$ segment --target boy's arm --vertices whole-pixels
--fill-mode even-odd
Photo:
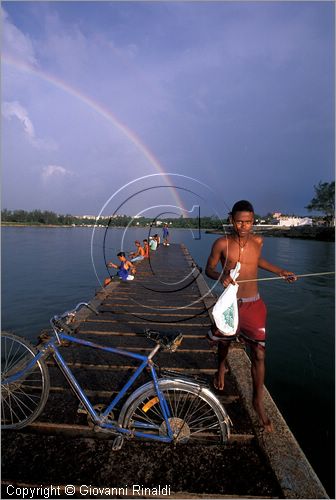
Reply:
[[[296,276],[293,272],[287,271],[281,268],[270,263],[264,259],[263,258],[259,258],[258,263],[258,267],[260,268],[268,271],[286,279],[288,282],[292,282],[297,280]]]
[[[224,280],[227,276],[226,274],[224,277],[223,271],[219,273],[216,269],[218,263],[219,263],[221,256],[223,252],[223,246],[222,241],[218,240],[213,244],[211,252],[208,258],[205,270],[205,274],[210,278],[216,280],[220,279],[224,284]]]
[[[111,262],[109,262],[108,265],[109,268],[112,268],[110,267],[114,268],[118,268],[118,266]]]

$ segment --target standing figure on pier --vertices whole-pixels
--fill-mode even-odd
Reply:
[[[261,424],[265,430],[269,432],[273,430],[272,424],[265,411],[264,403],[265,350],[266,328],[266,307],[258,292],[257,276],[259,268],[269,271],[282,277],[290,283],[297,279],[294,273],[282,269],[266,261],[261,255],[263,243],[263,238],[252,233],[252,228],[254,221],[254,210],[252,204],[244,199],[235,203],[230,214],[230,222],[233,227],[233,233],[219,238],[215,241],[208,259],[205,272],[207,276],[222,283],[225,288],[232,284],[236,285],[229,272],[240,262],[239,279],[242,283],[237,288],[238,314],[238,327],[235,335],[226,337],[214,324],[208,334],[208,338],[212,345],[217,344],[218,348],[218,369],[214,378],[214,387],[219,390],[224,390],[225,374],[225,362],[231,341],[239,339],[249,345],[251,354],[251,370],[253,389],[252,403]],[[223,268],[219,273],[215,268],[219,262]]]
[[[169,234],[168,225],[166,222],[163,227],[163,245],[165,246],[169,246]]]

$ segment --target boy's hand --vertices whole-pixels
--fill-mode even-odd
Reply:
[[[225,288],[230,284],[234,284],[235,286],[236,282],[231,278],[230,273],[230,271],[226,272],[225,272],[220,279],[221,282]]]
[[[297,276],[292,272],[286,271],[287,270],[282,270],[279,274],[279,276],[283,278],[289,283],[291,283],[297,280]]]

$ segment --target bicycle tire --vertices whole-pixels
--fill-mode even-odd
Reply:
[[[211,391],[196,384],[177,380],[161,379],[158,384],[168,404],[170,415],[169,422],[174,434],[173,442],[181,444],[191,442],[202,444],[221,444],[227,442],[230,436],[230,420],[225,410]],[[161,406],[153,383],[148,383],[137,390],[126,402],[120,413],[119,422],[124,428],[162,436],[168,436],[167,426],[163,415]]]
[[[14,382],[6,383],[6,379],[19,371],[22,371],[37,354],[37,350],[25,339],[8,332],[1,332],[1,424],[3,429],[19,429],[33,422],[41,412],[48,398],[49,393],[50,383],[48,368],[43,360],[39,360],[28,372],[22,374],[20,378]]]

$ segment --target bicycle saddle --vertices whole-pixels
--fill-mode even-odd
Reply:
[[[178,346],[182,343],[183,336],[181,332],[172,331],[162,332],[155,330],[149,329],[145,329],[145,335],[152,340],[156,342],[166,349],[167,349],[173,352],[177,350]]]

